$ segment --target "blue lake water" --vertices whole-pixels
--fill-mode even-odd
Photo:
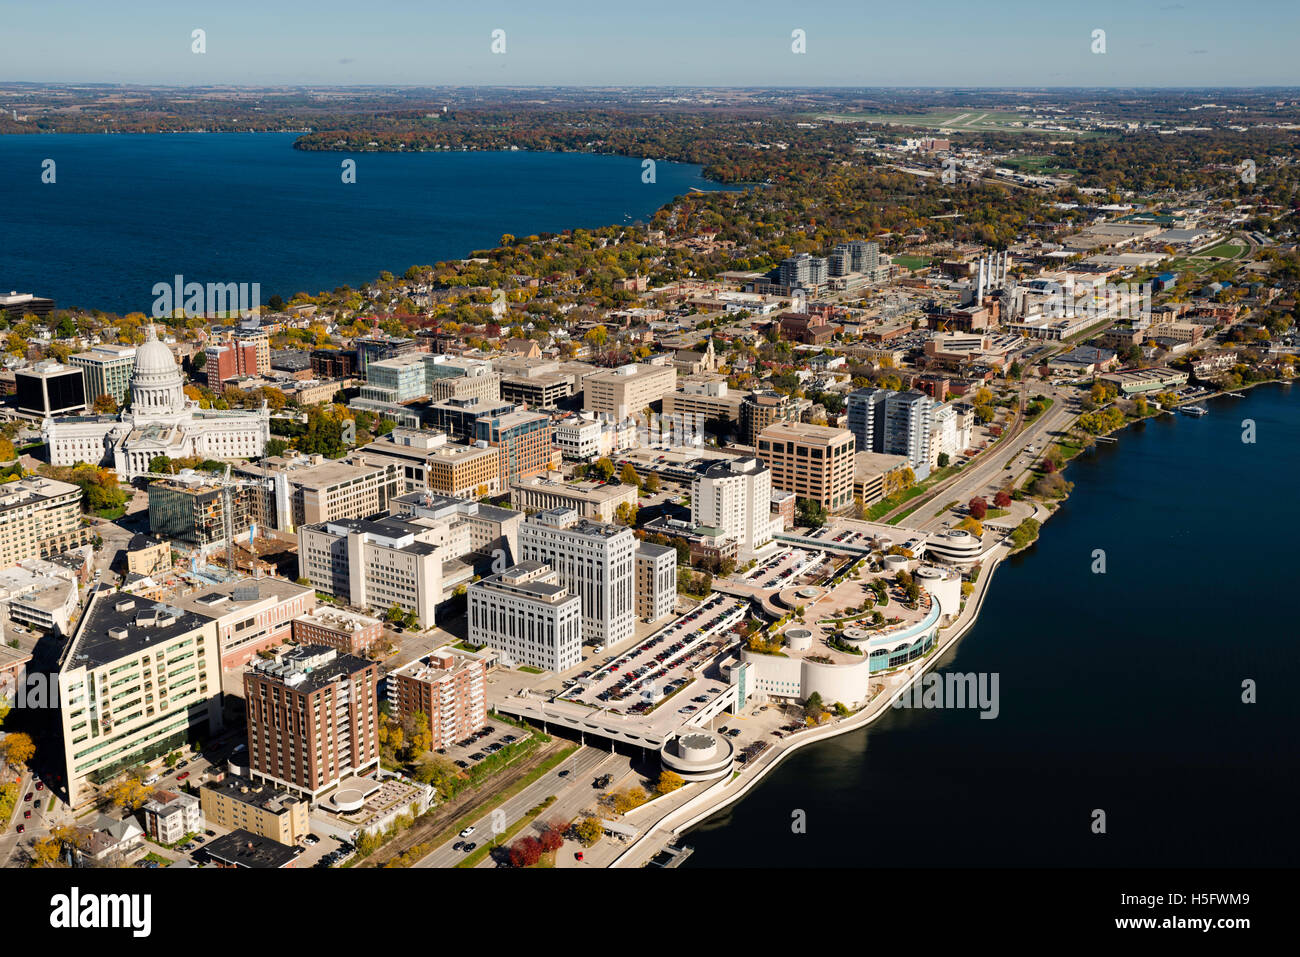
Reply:
[[[694,829],[684,839],[697,850],[685,866],[1294,866],[1300,846],[1300,750],[1297,746],[1300,670],[1295,621],[1296,564],[1292,507],[1300,444],[1300,386],[1262,386],[1239,398],[1214,399],[1205,418],[1163,417],[1119,433],[1119,441],[1075,460],[1065,472],[1076,488],[1032,549],[998,568],[980,620],[939,666],[941,671],[999,673],[1000,715],[983,721],[975,711],[897,710],[866,729],[797,751],[738,804]],[[1257,682],[1258,704],[1241,702],[1246,679]],[[1095,809],[1106,811],[1107,834],[1091,833]],[[807,813],[807,833],[792,833],[792,813]],[[1257,442],[1241,442],[1245,419],[1255,422]],[[1091,572],[1097,548],[1105,551],[1106,574]]]
[[[0,218],[7,234],[0,250],[0,287],[54,298],[58,307],[96,307],[119,312],[150,309],[153,285],[179,273],[196,282],[260,282],[262,299],[364,283],[386,269],[399,274],[412,264],[430,264],[496,245],[504,232],[519,236],[644,220],[666,202],[692,188],[717,188],[692,165],[657,162],[655,184],[643,184],[641,160],[625,157],[517,152],[361,153],[306,152],[292,149],[295,134],[36,135],[0,137]],[[355,184],[343,184],[341,163],[348,157],[357,161]],[[55,160],[53,185],[41,181],[44,159]]]

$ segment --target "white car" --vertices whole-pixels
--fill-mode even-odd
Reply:
[[[462,830],[458,835],[463,838],[467,837],[474,833],[476,827],[470,826]]]

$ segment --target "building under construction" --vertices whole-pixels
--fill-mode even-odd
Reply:
[[[150,530],[156,536],[193,545],[203,550],[214,544],[226,544],[229,538],[247,536],[254,520],[253,488],[248,483],[225,483],[211,476],[195,473],[151,481],[148,489]]]

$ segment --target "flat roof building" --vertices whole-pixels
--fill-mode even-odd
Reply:
[[[469,642],[498,649],[515,665],[559,672],[580,664],[583,635],[583,607],[579,597],[570,593],[560,581],[560,577],[548,564],[527,560],[470,585],[467,591],[469,631]]]
[[[629,527],[580,519],[574,510],[557,508],[529,516],[519,528],[520,552],[524,561],[543,563],[556,571],[560,583],[581,599],[584,639],[613,648],[633,637],[635,610],[634,556],[637,540]]]
[[[530,511],[542,511],[558,508],[571,508],[581,517],[603,522],[614,522],[619,506],[625,504],[635,507],[637,502],[637,490],[635,486],[591,481],[561,481],[559,472],[513,482],[510,488],[512,508]]]
[[[654,365],[641,363],[628,365],[587,376],[583,381],[584,410],[605,413],[619,419],[639,414],[654,403],[661,401],[676,388],[677,370],[670,365]]]
[[[31,476],[0,486],[0,568],[9,567],[25,559],[55,555],[91,542],[95,533],[93,527],[82,523],[81,505],[84,493],[78,485],[38,476]]]
[[[265,780],[315,802],[346,778],[379,770],[377,664],[324,646],[297,646],[270,660],[257,659],[243,675],[248,729],[248,757],[250,773],[254,779]]]
[[[204,819],[210,825],[233,830],[244,830],[284,845],[293,845],[310,833],[308,801],[264,782],[234,775],[217,782],[206,783],[200,790],[199,799]]]
[[[786,423],[769,426],[758,437],[757,456],[771,469],[771,487],[795,493],[796,497],[814,501],[832,513],[842,511],[853,505],[853,457],[855,450],[854,435],[847,430],[799,423]]]
[[[389,674],[386,678],[391,715],[401,720],[423,716],[431,735],[430,750],[446,748],[482,728],[487,720],[485,689],[486,668],[482,660],[445,646]]]
[[[70,802],[75,808],[91,796],[86,785],[106,781],[129,767],[155,759],[183,745],[194,734],[207,738],[222,730],[222,695],[217,627],[214,617],[102,590],[93,596],[62,659],[58,675],[59,704]]]

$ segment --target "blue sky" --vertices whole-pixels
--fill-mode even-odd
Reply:
[[[208,84],[899,86],[1223,86],[1300,85],[1295,46],[1300,34],[1300,2],[1292,0],[1078,2],[1074,0],[909,0],[799,3],[762,0],[643,0],[501,0],[447,3],[442,0],[205,0],[45,0],[0,6],[1,81]],[[506,30],[506,55],[490,53],[492,30]],[[191,53],[191,31],[206,30],[207,53]],[[791,32],[805,30],[807,54],[791,53]],[[1094,29],[1106,30],[1106,54],[1090,52]]]

